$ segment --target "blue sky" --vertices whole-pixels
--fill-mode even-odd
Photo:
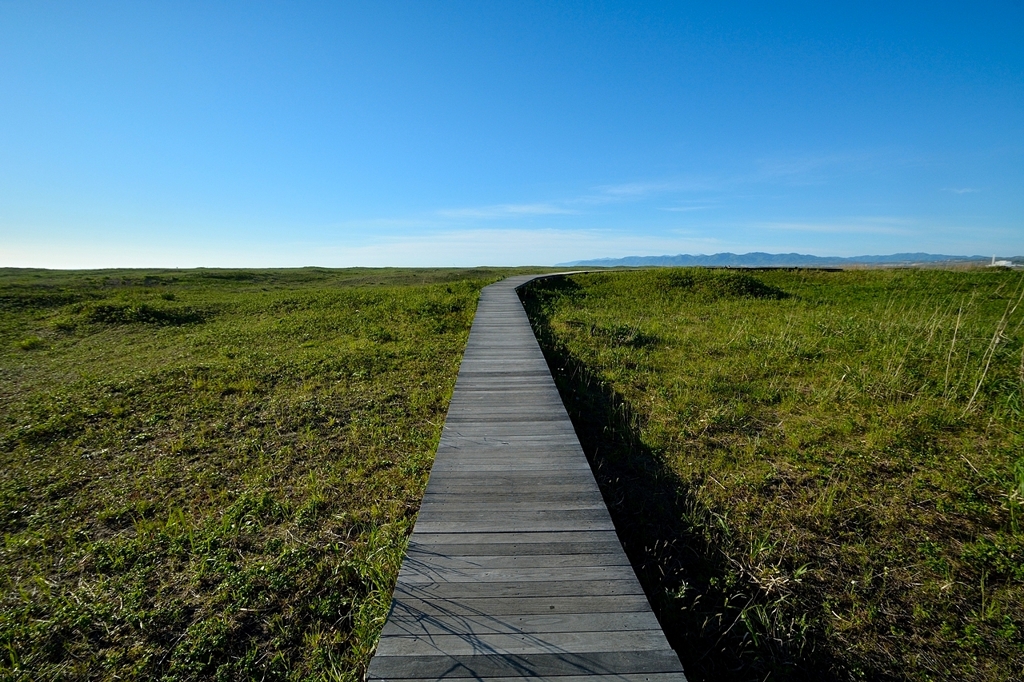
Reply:
[[[0,265],[53,267],[547,264],[582,258],[756,250],[842,256],[915,251],[956,254],[1024,254],[1024,2],[967,4],[757,4],[456,2],[362,3],[60,3],[0,1]]]

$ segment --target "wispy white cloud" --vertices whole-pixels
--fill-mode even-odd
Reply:
[[[873,160],[873,155],[865,153],[856,153],[852,154],[827,154],[763,159],[756,163],[757,169],[754,175],[749,178],[765,180],[788,178],[803,176],[820,176],[824,170],[847,168],[853,166],[861,167]]]
[[[637,201],[664,194],[681,193],[704,192],[721,190],[726,184],[722,180],[708,176],[702,177],[673,178],[660,180],[631,182],[608,185],[600,185],[594,188],[593,192],[579,197],[575,201],[586,203],[604,203],[618,201]]]
[[[344,231],[373,234],[382,231],[397,231],[429,227],[437,223],[437,219],[414,217],[397,217],[393,218],[385,217],[354,219],[344,220],[331,223],[330,228],[336,231]]]
[[[663,181],[659,182],[636,182],[613,185],[607,185],[596,187],[597,191],[602,195],[610,197],[632,198],[639,197],[645,197],[653,194],[660,193],[671,190],[673,186],[672,182]]]
[[[902,168],[923,164],[923,159],[913,157],[899,151],[882,149],[865,149],[867,150],[801,155],[766,157],[753,162],[751,172],[739,172],[736,179],[743,184],[779,184],[792,186],[825,184],[834,178],[886,168]]]
[[[663,207],[658,210],[672,212],[687,212],[708,210],[717,208],[717,205],[709,204],[702,205],[691,205],[685,206]]]
[[[423,266],[428,265],[445,266],[549,264],[592,258],[619,256],[625,254],[657,255],[719,248],[721,242],[713,237],[668,235],[630,235],[617,230],[560,229],[475,229],[471,230],[453,230],[389,238],[357,248],[332,247],[322,250],[331,264],[354,264]]]
[[[979,189],[973,188],[967,188],[944,188],[943,191],[959,195],[974,193],[981,191]]]
[[[443,209],[435,212],[434,216],[446,219],[464,219],[488,220],[590,213],[594,206],[643,202],[658,198],[672,198],[675,205],[660,209],[672,212],[686,212],[706,210],[717,207],[723,196],[737,196],[737,192],[771,185],[815,185],[827,182],[829,177],[852,168],[862,169],[867,166],[883,162],[872,153],[851,153],[763,159],[752,163],[745,169],[729,174],[705,174],[649,179],[593,186],[589,191],[555,200],[531,203],[513,203]],[[694,198],[688,202],[683,199],[688,196]]]
[[[858,153],[830,154],[767,158],[754,161],[747,166],[728,173],[703,174],[628,182],[596,186],[591,193],[563,203],[600,203],[642,201],[656,196],[698,194],[709,195],[734,194],[742,188],[777,185],[817,185],[826,183],[832,177],[854,170],[861,170],[881,164],[897,162],[875,153],[860,152]],[[685,211],[694,209],[680,208]]]
[[[595,186],[588,192],[556,200],[531,203],[513,203],[441,209],[432,214],[441,219],[472,220],[487,220],[521,218],[540,216],[578,215],[591,212],[596,206],[647,201],[657,196],[702,193],[721,191],[727,185],[721,181],[705,178],[675,179],[642,181]],[[699,207],[691,208],[681,207],[664,209],[672,211],[701,210],[712,206],[705,198],[698,202]]]
[[[502,204],[486,206],[448,209],[443,209],[436,212],[438,216],[445,218],[464,219],[497,219],[515,217],[561,215],[576,214],[578,211],[551,203],[530,203],[528,204]]]

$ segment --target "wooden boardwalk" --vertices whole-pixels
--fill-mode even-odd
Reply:
[[[366,677],[370,680],[488,679],[575,682],[583,680],[685,682],[680,662],[664,636],[619,543],[608,512],[515,290],[532,277],[509,278],[483,290],[423,502],[398,580],[389,617]]]

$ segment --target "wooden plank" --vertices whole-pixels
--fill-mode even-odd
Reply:
[[[502,458],[493,457],[485,459],[476,459],[455,464],[443,464],[435,465],[436,471],[493,472],[530,471],[591,471],[586,461],[574,461],[569,458],[563,458],[568,461],[554,458],[544,459],[532,459],[521,462],[502,461]]]
[[[535,530],[550,531],[577,530],[615,530],[610,519],[574,520],[565,520],[556,516],[548,517],[523,517],[518,514],[516,520],[502,518],[475,520],[468,518],[462,521],[452,521],[442,520],[438,521],[421,519],[417,521],[414,531],[424,533],[472,532],[521,531]]]
[[[513,447],[525,449],[538,449],[543,450],[548,448],[575,451],[579,446],[579,440],[574,436],[570,437],[563,433],[549,434],[527,433],[513,433],[501,435],[487,433],[483,435],[469,435],[463,433],[463,429],[450,428],[443,432],[443,439],[438,449],[438,453],[443,453],[450,449],[458,449],[468,452],[490,448],[502,448]]]
[[[568,499],[584,495],[600,495],[597,486],[592,482],[586,483],[579,481],[552,483],[548,482],[529,485],[525,482],[510,482],[506,480],[499,482],[493,482],[489,476],[477,486],[462,480],[442,482],[438,481],[428,484],[427,494],[436,497],[443,495],[456,495],[465,500],[478,499],[482,496],[487,496],[493,500],[496,495],[509,495],[514,493],[521,499],[530,499],[538,501],[557,501],[558,495],[564,493]]]
[[[578,449],[578,442],[573,435],[572,440],[565,434],[525,437],[506,437],[480,438],[464,434],[447,434],[448,439],[443,448],[438,448],[438,454],[445,456],[441,462],[435,462],[435,466],[449,465],[454,463],[444,460],[459,460],[464,457],[469,458],[503,458],[510,462],[521,457],[532,458],[576,457],[585,462],[585,457]]]
[[[507,497],[500,502],[514,503],[519,500],[541,503],[572,502],[576,500],[585,500],[600,495],[595,485],[563,484],[559,485],[547,484],[540,486],[529,487],[519,484],[492,485],[483,483],[478,486],[468,485],[462,482],[454,482],[449,485],[439,483],[428,486],[424,501],[428,503],[435,503],[437,499],[444,497],[466,503],[480,502],[489,499],[498,502],[497,496]]]
[[[419,636],[428,637],[437,635],[473,633],[486,634],[516,633],[535,634],[562,632],[615,632],[641,630],[657,630],[661,626],[650,611],[636,611],[631,613],[561,613],[521,614],[504,616],[490,615],[440,616],[391,614],[382,634],[386,636]]]
[[[510,455],[514,455],[516,451],[543,450],[547,448],[565,451],[572,450],[580,446],[575,435],[563,434],[533,435],[513,435],[509,434],[495,435],[491,437],[452,431],[442,434],[445,441],[443,449],[439,447],[439,452],[445,452],[451,450],[457,450],[463,452],[472,452],[476,450],[485,450],[489,448],[505,449]]]
[[[475,382],[486,383],[493,383],[499,381],[504,385],[519,386],[550,386],[554,383],[546,366],[541,368],[538,364],[531,368],[519,368],[511,367],[497,368],[482,362],[478,363],[469,362],[460,371],[457,383],[470,384]]]
[[[557,654],[576,653],[656,651],[664,648],[664,637],[658,637],[660,630],[613,631],[595,632],[493,633],[434,634],[427,637],[391,635],[382,639],[376,653],[377,657],[396,656],[412,656],[445,654],[454,656],[480,654],[529,654],[552,653]]]
[[[621,545],[616,540],[609,542],[572,542],[550,543],[523,543],[425,544],[420,542],[410,543],[407,553],[410,560],[419,560],[426,555],[443,557],[498,556],[513,556],[524,558],[535,556],[571,556],[593,554],[605,554],[609,552],[621,553]]]
[[[526,482],[538,486],[564,487],[585,485],[592,490],[598,490],[596,483],[588,469],[576,470],[563,476],[553,476],[552,474],[535,472],[528,469],[512,469],[498,476],[487,476],[472,472],[464,472],[448,466],[439,466],[436,470],[438,474],[436,480],[430,481],[435,483],[458,484],[461,480],[471,484],[496,485],[502,482]],[[536,459],[531,454],[518,447],[510,447],[504,450],[506,458],[510,460],[522,456],[527,456],[532,460]],[[457,457],[460,453],[454,453],[452,457]]]
[[[578,505],[582,508],[596,507],[605,504],[599,494],[586,490],[575,490],[570,489],[559,495],[557,490],[518,496],[500,500],[495,499],[496,490],[481,494],[468,490],[449,490],[441,492],[432,492],[424,497],[420,507],[452,505],[468,509],[475,508],[497,510],[513,510],[519,507],[540,510],[547,509],[570,508],[574,505]]]
[[[606,507],[591,504],[578,509],[541,509],[530,507],[519,510],[495,508],[476,509],[461,507],[456,494],[452,494],[451,504],[446,505],[433,502],[420,516],[419,520],[462,522],[496,522],[505,521],[510,527],[501,530],[507,531],[525,522],[535,522],[542,524],[549,520],[567,524],[577,522],[581,523],[610,520]],[[512,493],[506,494],[495,492],[495,504],[514,504],[523,498]],[[540,531],[545,529],[541,525],[528,530]]]
[[[444,455],[446,460],[460,460],[456,462],[449,461],[435,462],[432,471],[445,472],[444,479],[457,480],[460,473],[459,464],[474,464],[505,463],[511,467],[506,477],[516,477],[531,476],[529,469],[516,469],[517,464],[526,465],[556,461],[567,466],[584,465],[581,469],[563,477],[554,477],[549,474],[532,474],[537,484],[575,484],[585,481],[597,489],[586,459],[581,452],[577,452],[573,444],[557,441],[549,443],[506,441],[494,441],[483,443],[477,443],[465,438],[459,442],[446,444]],[[466,472],[466,478],[487,481],[488,477]]]
[[[515,447],[510,444],[500,444],[496,447],[480,448],[462,448],[454,456],[434,464],[433,471],[458,471],[460,466],[480,464],[507,464],[511,471],[516,471],[516,467],[528,467],[532,465],[553,463],[572,468],[578,468],[577,465],[584,465],[582,471],[589,472],[587,461],[570,447],[538,448]]]
[[[391,617],[460,616],[485,616],[496,617],[510,615],[616,613],[650,612],[650,607],[644,595],[627,595],[532,597],[495,597],[444,599],[422,599],[400,595],[392,602]]]
[[[603,504],[603,498],[595,486],[579,486],[547,485],[543,489],[532,491],[522,498],[533,504],[580,503]],[[423,498],[422,504],[434,504],[449,500],[456,500],[461,504],[479,503],[484,504],[493,499],[493,492],[487,489],[480,491],[469,490],[439,492],[428,489]],[[517,500],[513,500],[508,502],[514,504]]]
[[[572,425],[561,420],[555,421],[532,421],[484,422],[461,422],[445,425],[443,434],[465,438],[475,438],[486,437],[502,439],[510,439],[510,442],[543,442],[545,436],[556,442],[576,438]]]
[[[518,417],[511,415],[501,419],[491,419],[488,415],[484,414],[477,417],[465,418],[457,416],[449,423],[445,424],[443,432],[452,436],[460,436],[464,438],[471,438],[484,436],[492,438],[512,437],[524,440],[538,440],[546,436],[557,437],[575,433],[571,424],[560,418],[543,419],[534,414]]]
[[[484,493],[514,484],[521,485],[527,484],[531,487],[520,492],[555,493],[562,491],[569,493],[593,492],[599,494],[599,489],[595,480],[585,472],[579,472],[574,475],[562,477],[545,474],[539,476],[532,472],[509,472],[493,476],[483,476],[479,474],[463,476],[457,471],[444,469],[439,471],[438,477],[428,480],[427,493],[433,493],[439,488],[445,487],[472,486]],[[515,456],[514,452],[509,456]],[[464,491],[470,493],[474,491]]]
[[[518,471],[571,472],[575,470],[590,472],[585,462],[574,463],[570,466],[551,461],[537,461],[526,463],[520,467],[507,462],[501,463],[493,461],[489,462],[475,462],[467,463],[458,468],[447,466],[441,466],[438,470],[439,472],[452,471],[456,470],[469,473],[480,472],[504,473]],[[480,476],[480,480],[486,480],[487,476]]]
[[[462,475],[458,472],[443,470],[438,472],[438,479],[428,483],[427,491],[431,494],[449,493],[454,494],[473,494],[488,493],[493,495],[549,495],[562,491],[568,494],[591,493],[599,493],[596,482],[574,477],[569,480],[547,481],[538,481],[535,475],[525,475],[541,473],[553,477],[550,472],[492,472],[488,475],[477,474],[473,476]]]
[[[545,489],[556,490],[560,488],[567,489],[599,491],[596,481],[592,479],[589,472],[581,470],[563,477],[553,475],[549,472],[538,472],[529,470],[504,472],[491,475],[447,469],[439,469],[436,478],[428,482],[428,489],[434,486],[471,486],[496,489],[506,485],[530,486],[522,489],[524,493],[535,489]]]
[[[524,385],[503,383],[498,386],[470,386],[466,381],[459,388],[459,394],[453,394],[450,405],[471,404],[481,400],[492,398],[498,398],[513,404],[538,401],[551,404],[555,408],[565,408],[554,384],[539,382],[532,384]]]
[[[602,499],[578,499],[543,500],[532,496],[509,499],[489,503],[477,496],[450,494],[445,496],[433,494],[430,499],[421,503],[420,514],[432,514],[452,511],[463,513],[534,511],[606,509]],[[438,499],[444,497],[443,501]]]
[[[440,483],[453,484],[463,481],[475,485],[484,482],[490,482],[493,486],[503,482],[516,483],[527,483],[531,485],[577,485],[585,483],[593,489],[597,490],[596,482],[588,472],[582,472],[570,477],[552,479],[552,474],[545,472],[515,471],[497,476],[483,476],[476,474],[441,470],[437,478]]]
[[[485,428],[495,424],[504,424],[525,422],[531,424],[549,422],[556,422],[561,429],[566,427],[564,416],[551,409],[534,407],[528,408],[523,407],[503,409],[491,411],[468,407],[450,411],[446,419],[446,426],[469,424],[479,425]]]
[[[435,598],[446,599],[493,597],[545,597],[568,596],[600,596],[629,594],[644,595],[636,579],[624,580],[595,580],[584,582],[570,580],[560,581],[520,581],[477,583],[438,583],[416,584],[397,583],[395,591],[395,596],[425,599]]]
[[[517,452],[509,448],[507,452],[498,451],[489,453],[463,457],[460,462],[443,462],[434,464],[434,471],[447,471],[456,473],[460,471],[470,473],[476,470],[467,467],[504,465],[510,473],[520,471],[527,472],[535,469],[540,466],[560,466],[568,472],[580,471],[585,475],[590,473],[589,465],[586,460],[578,457],[573,457],[571,453],[561,453],[551,456],[546,456]],[[487,476],[480,476],[485,481]],[[576,476],[575,472],[572,477]]]
[[[468,405],[456,406],[449,411],[447,418],[450,422],[447,426],[459,425],[469,421],[474,421],[484,424],[492,422],[534,422],[551,421],[564,425],[566,417],[558,412],[563,408],[556,408],[542,404],[529,406],[517,404],[513,404],[504,409],[491,411]]]
[[[399,583],[410,585],[440,583],[505,583],[512,582],[618,580],[633,580],[635,576],[630,565],[568,566],[538,567],[518,566],[500,568],[444,567],[408,562],[402,569],[398,578]]]
[[[558,490],[549,489],[531,494],[513,487],[487,487],[482,495],[469,486],[454,486],[444,487],[438,486],[421,504],[439,511],[445,508],[484,512],[515,511],[546,511],[554,509],[569,509],[575,506],[582,510],[587,509],[603,508],[603,500],[597,498],[593,491],[580,488],[563,488],[564,497],[557,497]],[[488,496],[492,502],[488,503]]]
[[[366,674],[369,680],[393,680],[415,678],[439,679],[446,678],[466,678],[489,679],[497,677],[522,676],[598,675],[642,673],[683,673],[678,658],[670,648],[658,651],[608,652],[577,654],[568,653],[520,655],[412,656],[396,656],[374,657]]]
[[[545,524],[552,523],[568,525],[594,523],[592,522],[610,523],[610,517],[606,508],[602,507],[571,510],[544,510],[532,509],[520,511],[499,510],[461,510],[457,507],[440,508],[434,507],[440,513],[424,514],[419,517],[420,523],[428,518],[435,523],[455,523],[496,525],[505,524],[500,530],[507,531],[527,523],[536,524],[528,530],[544,530]]]
[[[548,545],[555,543],[617,543],[618,539],[613,530],[558,530],[550,531],[543,530],[539,531],[511,532],[438,532],[436,534],[414,534],[409,545],[442,545],[454,543],[499,543]]]
[[[520,555],[499,554],[481,555],[452,554],[446,555],[433,552],[407,552],[408,563],[417,566],[426,565],[433,569],[456,569],[465,570],[476,569],[527,568],[547,568],[589,566],[630,566],[622,551],[610,551],[603,553],[579,554],[553,554],[549,553]]]
[[[631,673],[623,674],[613,673],[609,675],[572,675],[516,677],[489,677],[487,682],[685,682],[685,678],[679,673]],[[411,679],[406,682],[434,682],[437,678],[430,677],[417,680]]]
[[[445,443],[444,448],[439,448],[438,453],[444,456],[442,461],[434,463],[435,468],[449,464],[446,460],[467,457],[481,458],[488,457],[499,457],[508,460],[521,457],[534,458],[546,455],[553,457],[577,457],[586,461],[578,449],[578,443],[559,438],[546,441],[535,440],[527,441],[518,439],[509,440],[478,441],[465,438],[457,438]],[[562,479],[553,479],[549,476],[545,483],[561,483]]]

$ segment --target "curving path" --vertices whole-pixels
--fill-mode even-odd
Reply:
[[[665,638],[618,541],[606,507],[515,290],[534,276],[509,278],[483,289],[421,508],[400,574],[388,619],[366,677],[370,680],[490,679],[577,682],[584,680],[686,682],[678,658]]]

